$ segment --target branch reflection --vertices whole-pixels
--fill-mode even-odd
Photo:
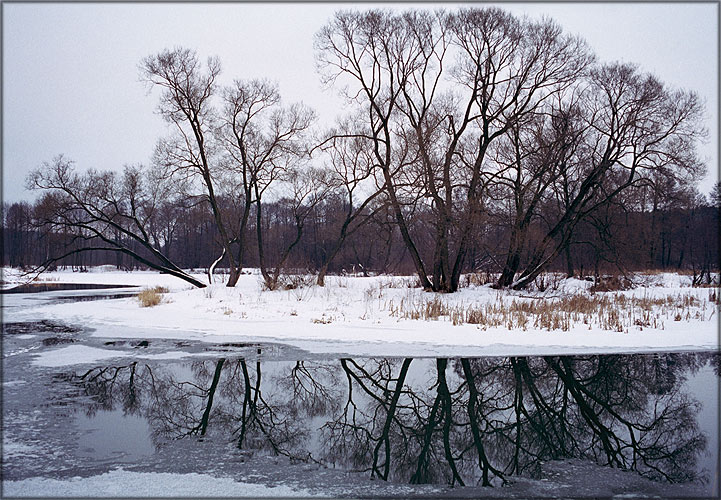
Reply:
[[[635,471],[655,481],[682,482],[698,479],[697,462],[707,443],[696,422],[700,404],[684,392],[685,377],[710,361],[718,375],[718,356],[707,354],[642,355],[565,356],[458,359],[352,359],[286,362],[225,358],[159,366],[134,362],[123,366],[99,367],[69,376],[91,400],[84,410],[89,417],[101,410],[122,409],[123,413],[145,417],[150,425],[155,446],[191,436],[229,441],[248,453],[268,452],[303,461],[368,473],[370,477],[403,482],[493,486],[503,484],[519,474],[538,478],[543,461],[570,458],[588,459],[602,465]]]

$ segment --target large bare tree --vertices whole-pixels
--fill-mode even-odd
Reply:
[[[563,173],[554,186],[562,192],[564,201],[554,217],[546,217],[547,227],[541,240],[531,251],[524,270],[514,281],[499,283],[517,288],[525,287],[544,271],[567,245],[578,222],[628,189],[638,185],[651,182],[659,176],[668,178],[674,176],[692,181],[697,180],[705,169],[696,152],[696,143],[705,132],[699,123],[704,107],[695,93],[667,88],[653,76],[642,73],[632,65],[615,63],[598,67],[592,72],[588,91],[581,102],[581,120],[586,121],[580,139],[582,143],[574,148],[572,155],[555,154],[563,161],[554,160]],[[566,148],[565,142],[561,141],[554,149]]]
[[[409,12],[396,14],[387,11],[341,12],[316,35],[316,46],[325,81],[345,85],[348,99],[366,111],[367,122],[361,135],[370,140],[397,223],[422,285],[426,289],[450,292],[457,290],[461,271],[479,214],[483,209],[483,192],[488,180],[486,154],[491,143],[509,132],[512,126],[540,107],[552,96],[573,84],[593,59],[581,39],[564,35],[559,27],[550,21],[534,22],[518,19],[502,10],[494,8],[472,8],[450,13]],[[434,249],[430,266],[422,257],[407,220],[408,206],[427,202],[434,214]]]
[[[204,68],[195,52],[188,49],[177,48],[146,57],[139,67],[145,80],[162,89],[158,110],[162,117],[174,127],[173,136],[159,141],[156,152],[156,162],[166,175],[185,180],[200,188],[200,194],[207,202],[211,210],[220,238],[221,247],[230,264],[229,286],[235,286],[240,271],[231,248],[232,236],[227,227],[216,192],[216,184],[218,148],[214,135],[217,118],[212,100],[218,91],[217,78],[221,70],[220,63],[217,58],[209,58]]]

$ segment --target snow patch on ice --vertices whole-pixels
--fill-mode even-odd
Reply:
[[[28,382],[24,380],[13,380],[11,381],[3,381],[2,384],[5,387],[13,387],[26,384]]]
[[[81,496],[104,497],[223,497],[312,497],[309,491],[302,489],[295,489],[287,485],[269,486],[238,481],[233,479],[196,473],[182,474],[168,473],[136,472],[117,469],[103,474],[87,477],[75,477],[67,479],[54,479],[39,477],[34,477],[21,480],[3,482],[3,493],[8,496],[53,497]]]
[[[57,367],[76,364],[95,363],[99,361],[115,358],[131,356],[135,358],[150,359],[158,360],[165,359],[181,359],[189,354],[177,351],[155,354],[146,354],[136,351],[123,351],[102,349],[81,345],[73,345],[37,354],[33,362],[33,365],[47,367]]]

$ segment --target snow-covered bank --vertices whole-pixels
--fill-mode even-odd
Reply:
[[[573,279],[560,280],[544,292],[514,292],[494,290],[488,286],[469,286],[454,294],[429,294],[416,287],[413,277],[328,277],[326,287],[309,286],[283,291],[264,291],[259,275],[243,275],[236,288],[228,288],[219,283],[204,289],[192,289],[177,278],[150,272],[99,272],[77,273],[60,271],[43,275],[44,279],[59,283],[102,283],[168,287],[160,306],[142,308],[136,298],[70,303],[55,303],[27,300],[31,294],[4,295],[5,304],[22,306],[6,308],[6,321],[31,321],[47,319],[93,328],[96,336],[126,338],[171,338],[213,342],[252,341],[282,342],[313,351],[352,353],[358,355],[484,355],[701,350],[718,349],[718,289],[691,287],[689,276],[662,274],[637,277],[638,286],[626,291],[590,293],[591,282]],[[54,365],[54,360],[39,358],[41,364]],[[117,351],[109,351],[106,357],[117,356]],[[5,282],[12,274],[4,271]]]
[[[85,477],[76,477],[63,480],[39,477],[3,482],[3,495],[14,497],[136,497],[245,497],[253,498],[264,497],[313,497],[309,491],[302,489],[294,489],[286,485],[269,486],[238,481],[228,478],[220,478],[205,474],[192,473],[182,474],[151,472],[147,473],[128,471],[117,469],[100,475]]]
[[[261,498],[265,497],[286,498],[299,497],[348,498],[386,498],[390,497],[413,498],[544,498],[710,498],[704,487],[698,484],[673,484],[655,483],[632,472],[596,465],[586,461],[572,459],[544,463],[542,467],[548,476],[538,480],[522,477],[514,477],[511,484],[502,488],[465,487],[452,489],[447,486],[394,484],[382,481],[349,484],[335,483],[313,483],[314,477],[310,476],[308,489],[295,485],[280,484],[275,486],[244,482],[225,477],[216,477],[211,474],[140,472],[117,469],[98,475],[60,479],[37,477],[2,482],[5,497],[122,497],[229,498]]]

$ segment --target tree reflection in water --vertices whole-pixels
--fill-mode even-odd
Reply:
[[[494,485],[506,482],[514,475],[538,476],[542,461],[569,458],[589,459],[601,465],[633,470],[656,481],[683,482],[698,479],[697,460],[707,443],[696,422],[700,404],[681,391],[685,376],[711,360],[718,375],[718,357],[711,354],[663,354],[655,355],[626,355],[437,359],[355,359],[285,362],[222,358],[215,361],[197,361],[187,365],[153,366],[134,362],[124,366],[95,368],[71,377],[93,401],[84,409],[89,417],[99,410],[123,409],[124,413],[146,417],[156,446],[184,437],[213,435],[251,453],[262,451],[368,473],[372,477],[402,482]]]

